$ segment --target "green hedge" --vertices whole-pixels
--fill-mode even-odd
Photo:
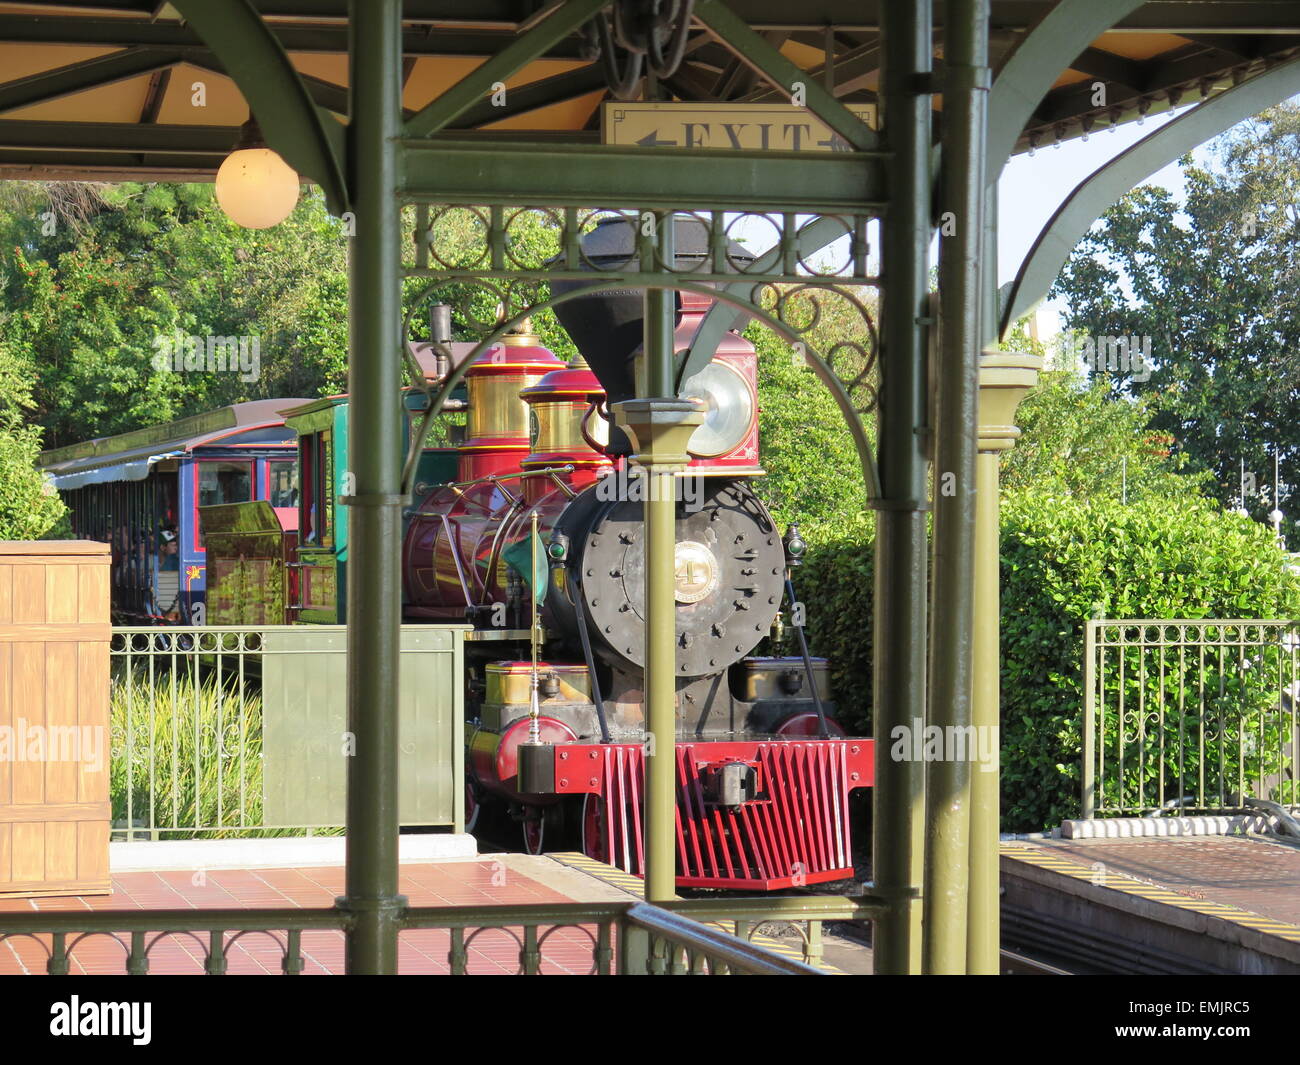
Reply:
[[[1022,831],[1046,828],[1078,813],[1083,692],[1082,673],[1085,620],[1092,618],[1279,618],[1300,616],[1300,585],[1286,571],[1270,530],[1191,495],[1177,508],[1162,500],[1124,506],[1115,501],[1039,498],[1030,493],[1010,493],[1004,498],[1002,521],[1002,794],[1004,830]],[[854,519],[810,529],[808,562],[796,574],[800,598],[806,602],[814,653],[832,659],[832,681],[843,725],[861,734],[871,727],[873,541],[867,520]],[[1256,715],[1277,696],[1270,687],[1228,692],[1234,714]]]
[[[762,464],[768,474],[754,483],[782,531],[793,521],[803,530],[820,522],[837,520],[835,516],[865,511],[866,495],[860,462],[850,433],[831,393],[810,370],[794,363],[789,344],[764,328],[752,324],[746,334],[758,351],[758,391]]]
[[[829,660],[833,693],[838,706],[837,719],[851,734],[870,735],[873,638],[874,522],[864,516],[831,524],[816,525],[801,529],[809,546],[804,564],[793,572],[796,593],[806,606],[806,622],[812,652]]]
[[[1012,830],[1046,828],[1078,814],[1083,701],[1082,672],[1085,621],[1091,618],[1296,618],[1300,592],[1268,527],[1221,510],[1218,504],[1190,495],[1177,507],[1162,499],[1124,505],[1116,501],[1083,502],[1012,493],[1004,500],[1002,527],[1002,663],[1003,825]],[[1263,670],[1225,669],[1226,691],[1219,709],[1259,730],[1261,714],[1278,696]],[[1147,697],[1158,693],[1159,676],[1147,677]],[[1130,672],[1128,706],[1135,705],[1136,683]],[[1124,785],[1133,792],[1136,767],[1130,767]],[[1172,743],[1168,745],[1167,774],[1175,769]],[[1166,701],[1176,679],[1166,675]],[[1146,766],[1148,784],[1157,766]]]

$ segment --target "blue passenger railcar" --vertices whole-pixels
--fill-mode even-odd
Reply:
[[[287,529],[297,528],[299,493],[295,435],[279,413],[306,400],[289,398],[245,402],[154,427],[43,452],[38,463],[67,503],[74,536],[109,543],[112,549],[111,600],[115,622],[206,624],[206,548],[197,508],[213,504],[268,500]]]

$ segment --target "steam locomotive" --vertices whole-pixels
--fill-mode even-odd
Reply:
[[[582,354],[565,365],[525,329],[510,335],[466,369],[464,393],[451,405],[467,412],[463,438],[453,447],[426,450],[402,545],[405,620],[472,623],[466,644],[467,827],[472,831],[486,805],[505,806],[521,824],[525,849],[536,854],[575,834],[585,854],[640,874],[643,864],[645,558],[640,481],[628,440],[609,417],[609,406],[635,395],[643,294],[631,290],[579,296],[557,306],[557,315]],[[846,737],[834,720],[825,662],[802,655],[758,658],[750,653],[784,618],[803,544],[794,527],[783,535],[752,486],[760,475],[755,348],[735,331],[728,333],[710,364],[683,384],[682,396],[700,401],[707,415],[690,440],[691,462],[676,478],[677,883],[681,886],[771,890],[853,876],[848,795],[873,783],[872,742]],[[340,397],[285,414],[299,433],[303,510],[294,572],[299,602],[284,603],[296,620],[341,620],[345,534],[333,517],[331,493],[311,487],[323,471],[343,469]],[[630,224],[618,219],[598,225],[583,244],[588,262],[630,257],[635,246]],[[677,350],[687,346],[712,301],[684,291],[678,295]],[[680,268],[709,253],[704,227],[679,219],[675,242]],[[421,353],[433,381],[442,379],[469,345],[439,344]],[[416,391],[406,397],[414,418],[428,394]],[[209,584],[220,584],[221,559],[210,556]],[[242,520],[241,556],[250,558],[249,521]],[[209,531],[210,550],[220,555],[221,537]],[[531,640],[542,632],[536,667]],[[254,620],[212,614],[213,622]]]

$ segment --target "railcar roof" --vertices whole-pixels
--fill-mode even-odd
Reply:
[[[285,398],[249,401],[167,423],[109,437],[98,438],[40,453],[37,466],[53,476],[57,487],[72,488],[84,483],[144,479],[150,466],[164,458],[188,453],[200,447],[264,443],[269,445],[293,440],[293,433],[286,428],[280,410],[309,401],[303,399]],[[92,478],[84,476],[94,469],[101,474]]]

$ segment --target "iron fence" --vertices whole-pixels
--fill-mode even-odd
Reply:
[[[346,640],[344,626],[213,627],[114,627],[111,640],[110,777],[114,839],[211,838],[340,832],[344,821],[347,743],[345,694]],[[461,627],[413,626],[403,632],[403,761],[402,823],[459,827],[463,822],[463,718],[460,701]]]
[[[1300,687],[1300,622],[1280,620],[1094,620],[1087,622],[1085,638],[1082,803],[1082,816],[1147,814],[1170,809],[1201,813],[1242,808],[1249,797],[1294,805],[1298,801],[1296,773]]]
[[[219,629],[128,627],[114,629],[111,636],[110,769],[114,838],[127,839],[229,834],[263,828],[262,708],[261,676],[262,632],[250,629]]]
[[[822,919],[870,920],[882,911],[880,900],[828,897],[680,900],[659,907],[635,901],[480,907],[408,907],[400,913],[400,971],[439,971],[461,976],[487,973],[625,975],[818,974],[805,942],[804,960],[788,957],[751,940],[759,923],[781,919],[819,927]],[[0,914],[0,940],[28,972],[55,975],[85,972],[148,975],[154,962],[169,970],[198,974],[275,973],[290,975],[341,970],[345,936],[352,925],[349,913],[337,907],[128,911],[43,911]],[[737,935],[719,925],[737,922]]]

